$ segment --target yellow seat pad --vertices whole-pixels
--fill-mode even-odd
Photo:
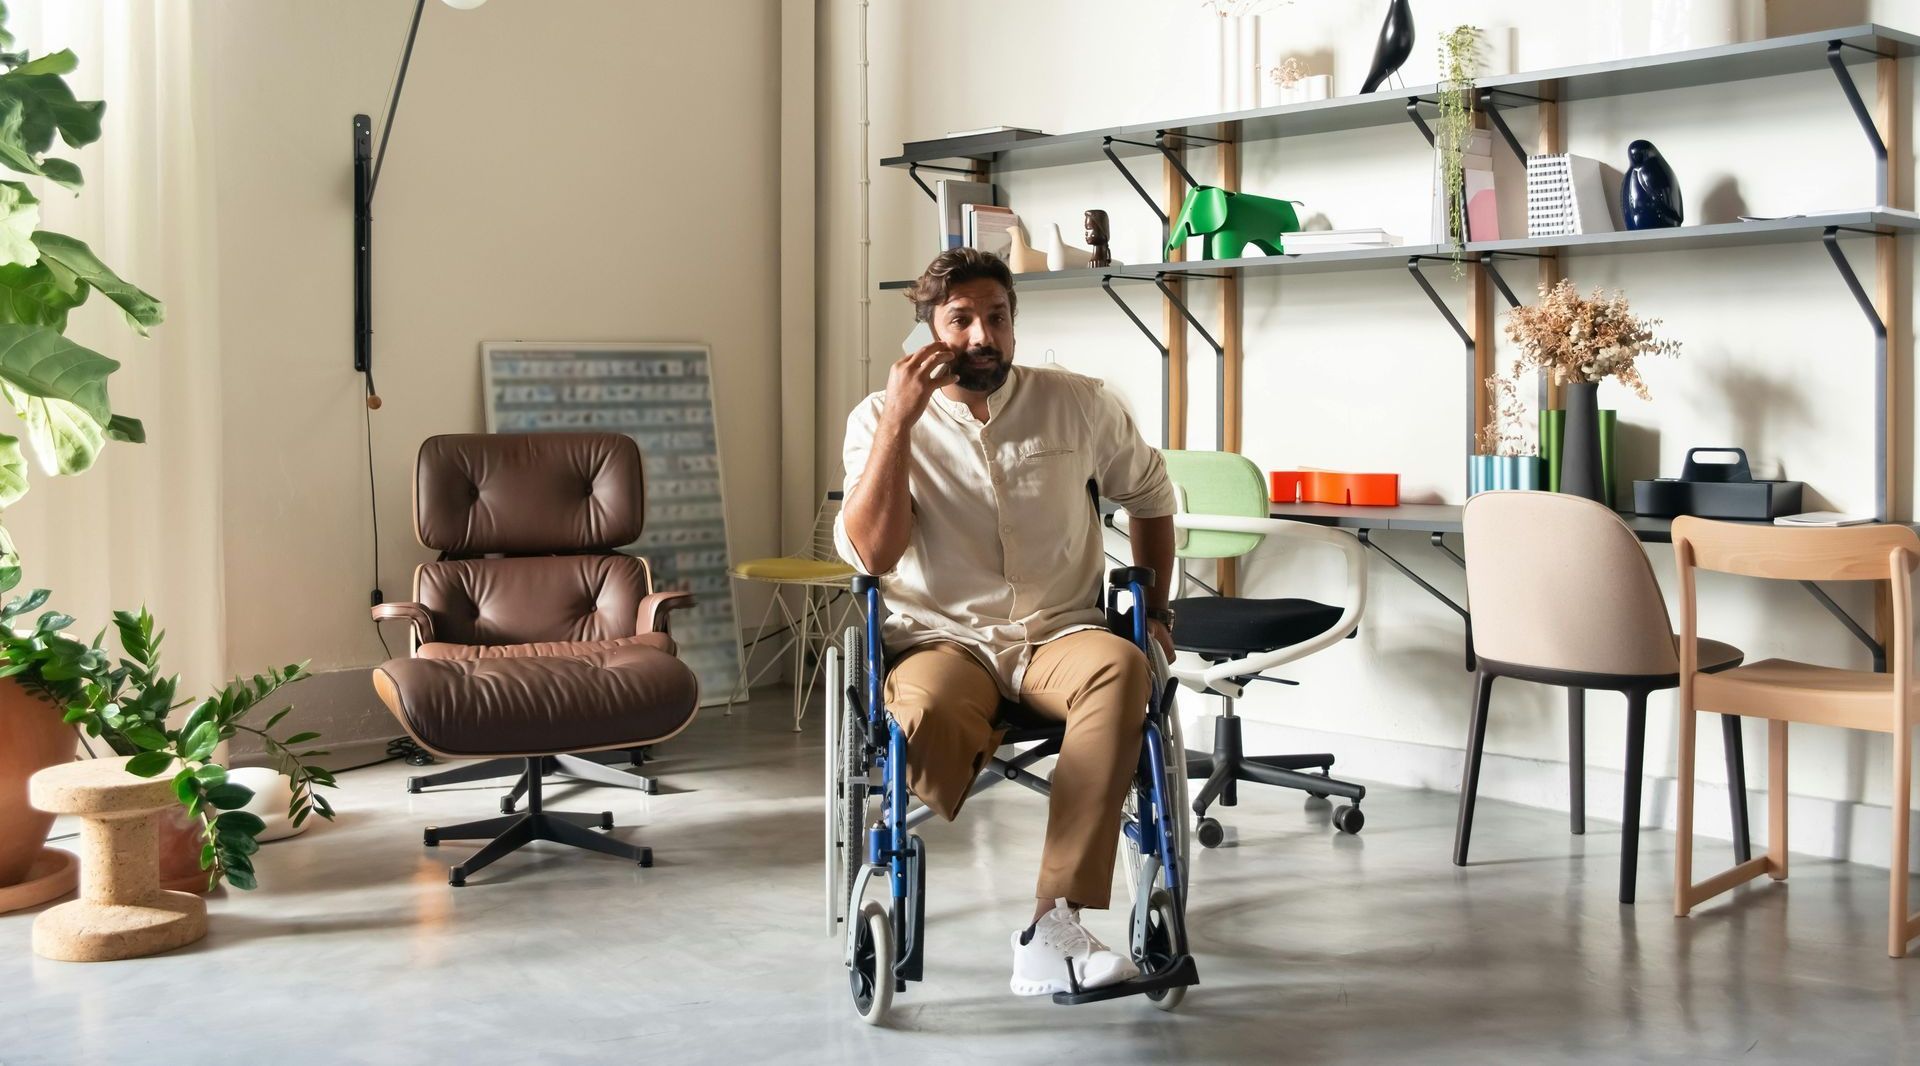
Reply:
[[[738,577],[752,580],[775,581],[827,581],[849,578],[854,572],[853,568],[842,562],[789,557],[771,557],[746,561],[735,566],[732,572]]]

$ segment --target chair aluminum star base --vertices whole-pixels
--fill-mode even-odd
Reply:
[[[611,811],[594,814],[544,811],[542,805],[540,768],[544,756],[529,756],[526,761],[526,811],[447,827],[429,826],[423,832],[423,843],[430,848],[451,840],[488,840],[487,844],[465,862],[450,867],[449,884],[456,887],[465,886],[467,878],[532,841],[544,840],[624,858],[646,868],[653,864],[649,847],[629,844],[591,831],[595,827],[604,830],[614,828]]]

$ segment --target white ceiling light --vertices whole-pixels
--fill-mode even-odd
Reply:
[[[487,1],[485,0],[442,0],[446,5],[457,10],[472,10],[481,6]]]

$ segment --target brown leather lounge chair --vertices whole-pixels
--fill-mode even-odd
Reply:
[[[442,554],[415,570],[415,601],[374,607],[375,619],[405,619],[412,627],[412,656],[388,661],[373,672],[374,687],[409,735],[425,749],[447,758],[508,757],[524,761],[527,804],[525,812],[425,830],[425,842],[484,839],[490,842],[449,872],[452,885],[532,840],[553,841],[651,864],[650,849],[603,837],[589,827],[612,828],[611,813],[575,814],[542,810],[540,777],[568,753],[634,749],[669,739],[691,722],[699,702],[696,675],[677,658],[665,623],[669,610],[692,604],[690,592],[654,592],[646,560],[617,552],[641,533],[645,508],[642,458],[632,439],[616,434],[444,435],[424,441],[417,460],[414,505],[416,534],[423,545]]]

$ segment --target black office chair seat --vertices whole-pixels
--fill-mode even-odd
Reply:
[[[1175,614],[1174,641],[1178,649],[1208,656],[1236,658],[1297,644],[1329,631],[1339,622],[1344,609],[1309,600],[1296,598],[1262,599],[1208,596],[1177,599],[1170,604]]]

